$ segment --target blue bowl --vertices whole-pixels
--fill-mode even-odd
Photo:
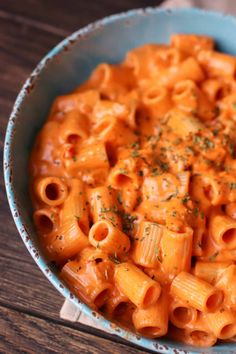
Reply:
[[[121,61],[127,51],[137,46],[151,42],[166,43],[170,35],[175,32],[204,34],[214,37],[219,50],[236,55],[236,43],[235,39],[236,27],[236,18],[217,13],[194,9],[180,9],[168,10],[153,8],[134,10],[105,18],[76,32],[59,44],[44,57],[25,83],[18,96],[8,123],[6,134],[4,150],[4,169],[6,189],[11,211],[18,230],[27,248],[39,267],[45,275],[64,297],[68,298],[87,315],[95,319],[111,332],[131,342],[143,347],[157,352],[174,354],[187,353],[236,353],[236,344],[219,344],[211,349],[196,348],[188,346],[165,339],[152,340],[140,337],[128,331],[113,325],[99,314],[94,312],[72,294],[60,281],[56,272],[44,256],[37,242],[37,236],[32,221],[32,208],[28,191],[28,171],[27,167],[30,151],[37,132],[46,119],[52,101],[58,95],[64,94],[73,89],[86,79],[93,68],[101,62],[115,63]]]

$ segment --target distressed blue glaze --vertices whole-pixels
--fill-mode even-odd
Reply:
[[[220,50],[236,55],[236,43],[235,39],[236,27],[236,22],[235,18],[222,14],[195,9],[181,9],[167,10],[154,8],[134,10],[105,18],[76,32],[59,44],[44,57],[22,88],[17,98],[7,127],[4,150],[4,171],[6,190],[12,214],[18,230],[28,250],[44,274],[63,296],[68,298],[88,316],[95,318],[113,333],[143,347],[160,353],[181,354],[187,353],[228,354],[236,352],[236,344],[221,344],[209,349],[199,349],[173,342],[167,339],[150,340],[145,338],[141,338],[130,332],[121,328],[112,326],[111,322],[105,319],[99,314],[94,312],[81,302],[60,282],[55,271],[48,263],[37,243],[37,239],[31,218],[32,210],[28,190],[27,166],[29,155],[36,133],[45,121],[50,106],[54,97],[68,92],[85,80],[93,68],[101,62],[115,63],[121,60],[127,51],[134,47],[150,42],[166,43],[171,33],[179,32],[205,34],[214,37]]]

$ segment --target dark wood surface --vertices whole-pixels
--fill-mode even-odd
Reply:
[[[2,170],[0,170],[0,353],[92,353],[117,353],[145,353],[145,351],[129,344],[125,341],[90,327],[65,321],[59,318],[59,312],[63,299],[42,274],[28,253],[17,232],[11,217],[5,192]],[[97,1],[67,0],[0,0],[0,150],[0,161],[2,167],[2,154],[5,131],[9,115],[18,91],[29,74],[40,59],[51,48],[64,37],[79,28],[101,17],[129,9],[153,5],[157,5],[161,1],[143,0],[103,0]]]

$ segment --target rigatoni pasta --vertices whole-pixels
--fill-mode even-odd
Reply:
[[[191,228],[187,228],[181,232],[177,232],[164,228],[163,235],[161,240],[162,260],[162,266],[165,273],[169,274],[169,277],[172,278],[176,275],[183,271],[189,271],[191,266],[192,244],[193,240],[192,239],[192,232],[193,232]]]
[[[81,139],[86,139],[88,136],[88,127],[85,120],[83,115],[78,111],[76,110],[72,110],[65,114],[63,121],[60,128],[59,135],[59,141],[60,139],[62,143],[68,143],[75,144],[79,143]]]
[[[150,306],[146,309],[138,308],[134,311],[132,318],[135,329],[140,333],[144,335],[148,335],[148,336],[153,338],[162,336],[166,334],[168,329],[168,307],[169,301],[168,296],[164,290],[161,295],[155,304]]]
[[[209,327],[208,322],[206,318],[203,314],[199,314],[195,322],[194,323],[190,323],[186,325],[186,328],[182,329],[172,326],[170,329],[170,337],[177,340],[180,340],[185,343],[190,345],[194,345],[198,347],[207,347],[212,346],[216,343],[217,339],[217,336],[213,333]]]
[[[106,314],[109,318],[115,318],[119,320],[119,317],[123,315],[126,311],[129,304],[130,303],[128,297],[123,293],[116,287],[114,287],[111,293],[110,297],[106,302],[104,306],[104,310]]]
[[[91,217],[93,221],[93,223],[95,223],[100,220],[107,220],[111,222],[114,226],[119,226],[120,228],[120,218],[116,211],[117,209],[118,202],[117,197],[115,199],[115,195],[113,191],[109,188],[105,186],[94,188],[89,189],[87,195],[88,195]]]
[[[136,264],[149,268],[154,268],[159,266],[161,261],[160,256],[160,242],[162,237],[163,229],[160,224],[144,221],[140,222],[139,229],[136,235],[133,247],[132,258]]]
[[[170,320],[172,324],[179,328],[185,328],[191,324],[195,324],[197,320],[198,316],[198,310],[192,307],[187,303],[177,298],[175,298],[170,301],[170,309],[169,307],[170,315]]]
[[[220,276],[224,271],[224,270],[229,268],[229,266],[233,264],[230,261],[226,262],[203,262],[199,261],[195,263],[194,271],[194,275],[201,279],[202,279],[211,284],[215,284],[215,283]]]
[[[58,210],[54,209],[45,208],[41,208],[34,212],[33,217],[34,223],[38,231],[41,235],[45,235],[49,234],[57,227],[58,223]]]
[[[148,307],[152,305],[156,302],[159,297],[161,293],[161,288],[159,283],[155,281],[150,278],[141,270],[137,267],[130,263],[125,262],[116,266],[114,278],[116,282],[118,287],[137,307],[144,308]],[[130,284],[134,284],[131,287]]]
[[[91,228],[89,232],[89,241],[94,247],[98,247],[107,252],[111,254],[116,254],[128,252],[130,247],[130,241],[127,235],[122,232],[123,231],[118,230],[116,226],[110,221],[106,220],[102,220],[96,222]]]
[[[225,302],[224,300],[225,307],[231,309],[235,311],[236,309],[236,265],[235,267],[234,263],[223,269],[222,270],[218,276],[215,283],[217,287],[223,291],[224,292]]]
[[[189,305],[198,310],[204,312],[215,312],[221,306],[223,299],[223,293],[219,290],[206,282],[186,272],[181,272],[176,276],[171,285],[170,292],[172,296],[179,298],[184,301],[186,301]]]
[[[89,227],[88,208],[86,202],[86,193],[83,182],[80,180],[75,178],[71,178],[69,185],[69,194],[62,207],[60,215],[61,224],[68,220],[75,219],[79,227],[84,234],[88,234]]]
[[[222,309],[216,312],[212,313],[207,313],[206,315],[206,319],[208,323],[209,327],[210,330],[214,333],[216,337],[222,339],[226,339],[234,337],[236,334],[236,332],[235,313],[232,311],[222,308]]]
[[[38,180],[36,180],[34,188],[35,188],[36,196],[45,204],[51,206],[57,206],[62,204],[66,199],[68,192],[67,186],[63,181],[61,178],[55,177],[43,177]]]
[[[63,262],[72,257],[77,255],[83,248],[89,245],[88,237],[84,233],[75,218],[67,219],[62,221],[60,225],[56,228],[54,232],[47,233],[46,237],[42,238],[42,243],[47,255],[53,262],[55,259],[58,263]]]
[[[100,308],[105,302],[109,296],[109,291],[112,287],[112,285],[106,277],[105,274],[107,273],[100,270],[96,262],[91,262],[84,266],[79,262],[75,261],[71,261],[66,264],[62,269],[61,273],[61,277],[68,282],[71,289],[77,294],[88,304],[94,308]],[[104,267],[104,271],[108,268]]]
[[[214,39],[203,35],[187,34],[172,34],[169,44],[146,44],[139,48],[132,49],[120,64],[99,63],[87,80],[72,92],[56,98],[53,103],[47,121],[39,133],[30,158],[30,188],[34,210],[33,217],[41,245],[46,255],[58,268],[61,278],[79,298],[94,309],[102,312],[111,320],[136,330],[139,334],[153,338],[167,335],[191,345],[202,346],[213,346],[217,340],[235,340],[236,334],[236,114],[236,58],[225,53],[219,53],[214,48]]]

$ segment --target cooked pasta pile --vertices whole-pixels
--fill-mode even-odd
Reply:
[[[60,270],[61,277],[75,294],[92,308],[100,311],[112,320],[134,329],[142,335],[154,338],[167,335],[179,341],[198,346],[213,346],[217,340],[236,340],[236,221],[236,82],[235,77],[236,61],[235,57],[215,51],[213,39],[204,36],[175,34],[171,36],[170,45],[148,44],[130,51],[121,64],[111,65],[104,63],[97,66],[88,80],[73,92],[55,99],[48,118],[37,138],[31,155],[30,166],[32,197],[35,210],[33,216],[42,246],[50,260],[56,263]]]

